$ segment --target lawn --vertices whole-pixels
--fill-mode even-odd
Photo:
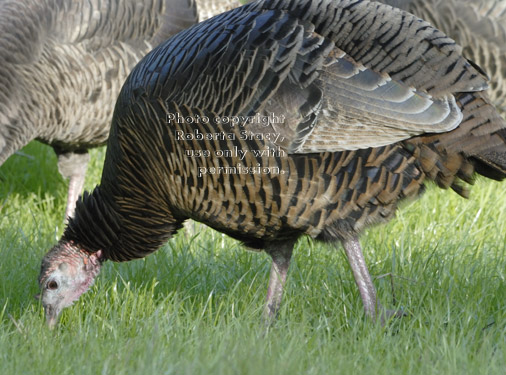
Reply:
[[[63,313],[60,326],[52,332],[45,327],[42,306],[32,297],[38,292],[37,279],[41,257],[61,235],[67,185],[57,172],[55,156],[50,148],[34,142],[8,160],[0,169],[0,374],[91,374],[341,374],[504,374],[506,360],[506,184],[478,179],[469,200],[462,199],[452,192],[430,187],[421,199],[402,208],[391,223],[371,229],[362,238],[365,254],[382,302],[389,308],[403,308],[409,315],[382,327],[365,318],[357,289],[342,250],[303,239],[298,242],[288,280],[285,298],[277,323],[267,331],[262,327],[261,314],[266,291],[270,261],[265,254],[245,251],[239,243],[212,230],[198,227],[194,236],[181,232],[161,250],[145,259],[122,264],[106,263],[95,285],[73,306]],[[104,149],[93,150],[86,186],[91,189],[99,181]]]

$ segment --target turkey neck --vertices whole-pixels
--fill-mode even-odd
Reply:
[[[181,227],[181,222],[173,218],[171,214],[164,210],[158,212],[150,211],[149,204],[143,203],[140,195],[125,195],[118,199],[111,191],[107,183],[103,183],[101,186],[97,186],[91,193],[85,192],[83,196],[78,200],[74,218],[71,218],[63,236],[64,241],[73,242],[78,246],[87,251],[93,253],[101,250],[103,254],[103,259],[121,262],[145,257],[160,248],[172,235],[175,231]],[[133,200],[137,201],[137,207],[145,205],[145,210],[129,210]]]

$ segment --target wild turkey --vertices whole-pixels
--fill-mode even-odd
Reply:
[[[23,0],[6,0],[0,2],[0,166],[13,153],[35,139],[52,146],[58,157],[58,167],[61,174],[70,179],[67,205],[65,217],[72,216],[77,198],[82,190],[86,168],[89,158],[88,149],[105,144],[108,136],[114,105],[122,85],[128,74],[138,61],[155,46],[177,32],[195,23],[197,19],[194,0],[100,1],[67,0],[47,1]]]
[[[481,66],[491,78],[489,95],[496,106],[506,118],[506,1],[502,0],[448,0],[444,1],[436,0],[376,0],[408,11],[429,22],[452,38],[463,47],[463,55]]]
[[[506,177],[506,124],[486,98],[486,79],[479,69],[460,56],[460,46],[422,20],[379,3],[353,0],[268,0],[255,2],[214,17],[178,34],[148,54],[131,73],[120,94],[113,119],[101,184],[78,200],[75,217],[70,220],[59,243],[43,258],[39,282],[48,323],[54,325],[61,310],[87,290],[105,260],[126,261],[144,257],[160,248],[190,217],[242,241],[251,248],[264,250],[273,258],[265,310],[266,321],[272,320],[278,310],[294,243],[303,234],[325,242],[342,242],[368,315],[376,319],[382,312],[357,237],[368,226],[391,219],[400,200],[420,194],[425,178],[466,195],[459,181],[471,181],[474,171],[498,181]]]

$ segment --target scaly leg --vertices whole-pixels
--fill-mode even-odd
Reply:
[[[375,321],[378,316],[378,311],[382,310],[381,304],[377,301],[376,290],[374,286],[365,261],[358,238],[355,237],[351,239],[343,241],[343,246],[353,273],[355,281],[358,287],[366,314]]]
[[[73,217],[77,199],[81,193],[84,185],[86,171],[89,160],[89,153],[69,153],[62,153],[58,154],[58,168],[63,177],[69,179],[69,183],[67,203],[65,214],[65,222],[67,222],[69,217]]]
[[[279,245],[279,246],[266,249],[266,251],[272,258],[272,262],[268,289],[265,308],[264,309],[264,320],[267,324],[271,324],[275,320],[280,307],[283,294],[283,290],[286,279],[294,244],[290,242],[288,243]]]

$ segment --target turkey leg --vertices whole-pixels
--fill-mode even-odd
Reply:
[[[68,194],[65,215],[65,222],[67,222],[69,217],[73,217],[77,199],[81,193],[84,185],[86,171],[89,160],[89,155],[87,152],[83,153],[76,153],[71,152],[67,153],[58,154],[58,168],[61,175],[69,180]]]
[[[264,321],[268,324],[272,323],[275,319],[279,310],[283,294],[283,290],[289,267],[293,249],[293,243],[289,241],[289,243],[281,245],[275,248],[266,249],[266,252],[272,257],[272,263],[270,272],[270,276],[267,294],[266,303],[264,310]]]

